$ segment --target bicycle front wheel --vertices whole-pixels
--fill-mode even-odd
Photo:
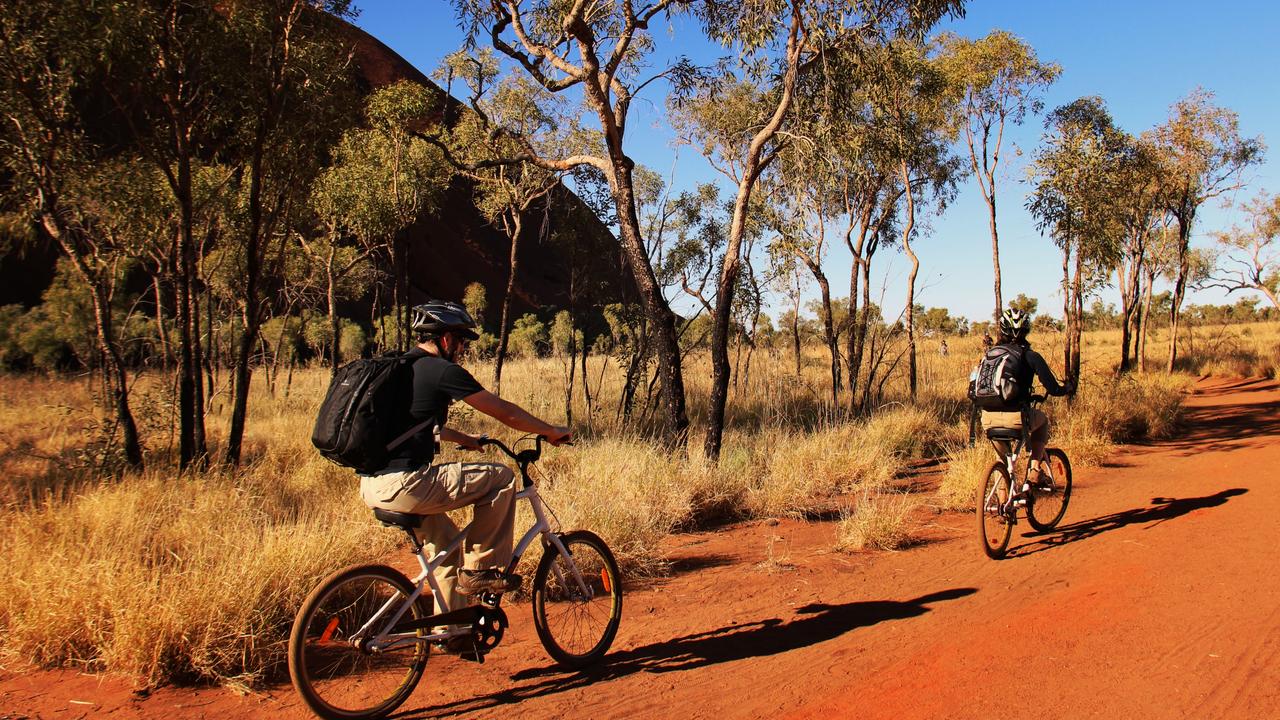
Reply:
[[[578,668],[598,661],[608,650],[620,625],[622,604],[621,580],[615,559],[603,541],[591,532],[576,531],[559,536],[568,554],[564,555],[553,545],[547,546],[536,572],[533,584],[533,610],[535,627],[542,644],[556,661],[567,667]]]
[[[394,710],[408,698],[423,674],[429,650],[425,642],[412,642],[378,651],[369,651],[362,642],[377,633],[411,595],[416,587],[403,574],[389,567],[378,565],[360,565],[333,573],[310,594],[296,617],[290,637],[288,664],[292,683],[308,706],[319,716],[328,720],[362,720],[382,718]],[[416,601],[403,619],[424,617],[429,614]],[[359,637],[359,631],[385,606],[390,608]],[[417,630],[419,637],[427,631]]]
[[[1047,449],[1047,458],[1052,488],[1048,489],[1033,488],[1028,504],[1027,511],[1028,521],[1034,529],[1040,532],[1048,532],[1054,529],[1064,516],[1072,490],[1072,477],[1070,464],[1065,452],[1056,448]]]
[[[977,494],[977,517],[979,537],[986,555],[994,560],[1004,558],[1012,532],[1012,518],[1006,515],[1005,506],[1008,500],[1009,476],[1004,463],[997,462],[990,467]]]

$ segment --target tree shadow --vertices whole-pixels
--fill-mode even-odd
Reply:
[[[917,617],[930,611],[930,604],[962,598],[977,592],[975,587],[948,589],[904,601],[861,601],[835,605],[815,603],[797,609],[798,617],[789,621],[773,618],[737,624],[613,653],[607,656],[601,665],[577,672],[568,672],[554,665],[523,670],[511,676],[511,680],[521,684],[489,694],[396,714],[397,718],[433,718],[494,708],[641,673],[664,673],[685,671],[733,661],[776,655],[834,639],[852,630],[888,621]]]
[[[1103,533],[1130,525],[1151,523],[1144,529],[1149,529],[1164,522],[1187,514],[1194,511],[1224,505],[1230,498],[1248,493],[1247,488],[1231,488],[1208,496],[1178,499],[1160,497],[1152,498],[1150,507],[1136,508],[1062,526],[1049,534],[1030,535],[1036,539],[1031,543],[1014,548],[1017,557],[1024,557],[1059,546],[1091,538]]]

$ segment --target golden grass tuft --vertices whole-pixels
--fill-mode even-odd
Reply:
[[[998,459],[989,444],[983,441],[972,447],[966,445],[956,446],[948,450],[946,464],[941,481],[935,495],[939,507],[944,510],[972,510],[975,505],[975,495],[990,465]]]
[[[844,551],[855,551],[872,549],[883,550],[897,550],[911,543],[911,515],[918,502],[908,494],[895,492],[880,493],[869,491],[863,491],[852,511],[844,513],[837,527],[837,549]]]

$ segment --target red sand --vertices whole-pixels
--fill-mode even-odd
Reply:
[[[514,628],[484,666],[434,655],[422,683],[396,717],[616,718],[621,717],[726,718],[772,717],[969,718],[1006,716],[1160,718],[1280,718],[1280,577],[1275,549],[1280,538],[1280,386],[1273,381],[1205,381],[1189,400],[1189,430],[1177,440],[1119,449],[1105,468],[1076,471],[1073,501],[1058,532],[1034,537],[1024,522],[1017,527],[1008,560],[988,561],[977,543],[972,514],[922,515],[924,543],[903,552],[848,555],[833,551],[835,526],[824,522],[750,523],[671,539],[676,573],[657,587],[627,595],[620,634],[605,665],[583,674],[565,673],[552,664],[535,637],[527,605],[508,607]],[[132,695],[128,679],[88,677],[67,670],[0,674],[0,718],[310,718],[288,684],[244,697],[222,688],[163,688],[144,698]]]

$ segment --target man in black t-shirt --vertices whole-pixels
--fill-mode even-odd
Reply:
[[[449,405],[459,400],[517,430],[545,436],[555,446],[570,440],[570,428],[548,424],[525,410],[488,392],[455,360],[471,340],[477,339],[476,323],[461,305],[446,301],[432,301],[414,308],[411,326],[419,345],[412,352],[412,397],[404,427],[424,426],[396,449],[385,469],[361,478],[361,498],[371,507],[427,516],[418,532],[423,541],[431,545],[429,557],[445,547],[459,532],[445,512],[474,504],[474,519],[463,547],[445,559],[434,574],[448,606],[437,613],[464,606],[463,594],[513,591],[519,584],[519,577],[504,571],[511,560],[515,505],[514,472],[500,463],[460,463],[432,464],[437,442],[451,442],[468,449],[480,449],[478,437],[447,427]],[[467,569],[460,569],[464,555]]]

